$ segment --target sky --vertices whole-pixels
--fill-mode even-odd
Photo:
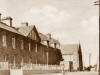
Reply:
[[[43,34],[51,33],[52,37],[53,37],[60,41],[62,45],[63,44],[71,44],[75,43],[77,44],[80,42],[82,48],[83,56],[83,62],[85,66],[90,65],[88,64],[89,58],[89,54],[91,54],[91,63],[92,65],[96,63],[97,63],[98,59],[98,44],[99,40],[98,31],[98,6],[95,6],[94,3],[97,0],[0,0],[0,13],[2,13],[2,17],[11,16],[13,19],[13,26],[17,27],[22,25],[20,24],[23,22],[29,22],[30,25],[35,25],[39,32],[45,33]]]

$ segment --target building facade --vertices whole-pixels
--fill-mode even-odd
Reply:
[[[46,45],[42,44],[41,42],[41,38],[35,26],[33,25],[29,26],[27,25],[23,27],[20,27],[16,28],[11,26],[13,25],[9,26],[6,24],[2,22],[0,22],[0,62],[8,62],[10,64],[21,66],[21,64],[42,64],[55,65],[59,65],[61,60],[62,60],[62,57],[61,50],[55,47],[53,47],[49,46],[48,41]],[[48,51],[48,55],[47,57],[47,53]]]

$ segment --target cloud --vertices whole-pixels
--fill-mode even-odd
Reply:
[[[83,41],[83,50],[84,48],[83,52],[85,52],[83,53],[85,57],[85,53],[87,52],[87,53],[91,53],[92,54],[92,58],[94,58],[90,60],[92,60],[91,64],[93,64],[97,63],[98,50],[99,46],[98,44],[99,40],[99,33],[98,35],[99,31],[99,26],[98,22],[99,24],[98,20],[98,16],[91,16],[90,18],[83,20],[82,20],[80,24],[81,24],[81,29],[83,30],[82,34],[83,32],[83,35],[81,38],[82,40],[85,40],[85,42]],[[87,60],[88,62],[88,59],[84,59]],[[86,62],[86,64],[87,64],[87,63]],[[83,37],[83,39],[82,38]]]
[[[33,24],[37,25],[35,26],[38,27],[41,32],[45,32],[45,31],[49,32],[53,32],[56,31],[57,28],[57,31],[61,29],[62,31],[63,27],[62,25],[64,25],[67,21],[68,23],[68,19],[69,21],[71,17],[71,13],[70,15],[66,10],[61,10],[58,8],[54,6],[50,5],[44,5],[43,7],[39,8],[34,8],[34,7],[29,10],[29,11],[25,13],[22,19],[23,20],[28,21],[32,24]]]
[[[34,0],[34,3],[33,0],[0,0],[0,12],[7,16],[11,16],[15,19],[13,19],[13,24],[14,22],[15,26],[19,26],[22,24],[17,24],[21,22],[27,21],[31,24],[35,24],[39,31],[45,33],[52,33],[52,36],[60,40],[62,44],[71,43],[78,43],[80,39],[80,41],[82,45],[82,49],[85,55],[85,53],[87,53],[91,52],[93,56],[93,60],[95,60],[95,56],[97,55],[98,45],[98,19],[97,21],[98,17],[94,15],[97,14],[98,10],[97,12],[98,8],[94,6],[93,5],[93,1],[91,0],[84,0],[81,4],[80,2],[82,1],[78,0],[77,1],[71,0],[73,1],[69,0],[53,0],[55,1],[47,0]],[[84,60],[86,61],[87,60],[88,62],[88,59]]]
[[[71,25],[66,23],[65,25],[67,25],[62,27],[64,28],[62,28],[63,30],[59,30],[59,32],[55,32],[55,34],[53,36],[57,38],[58,36],[59,38],[59,39],[62,44],[64,44],[68,43],[66,44],[71,43],[79,43],[79,41],[80,41],[82,49],[83,55],[83,60],[87,62],[84,62],[85,65],[88,65],[88,58],[86,58],[90,55],[88,54],[91,53],[93,55],[90,57],[94,59],[91,59],[91,64],[93,64],[97,63],[98,51],[99,46],[98,43],[99,41],[98,36],[99,38],[98,33],[98,25],[99,27],[98,22],[98,16],[91,16],[91,17],[80,20],[82,21],[77,24],[73,25]]]
[[[92,16],[87,20],[85,20],[81,21],[82,28],[85,30],[88,30],[86,31],[90,33],[90,31],[93,35],[93,33],[97,33],[98,31],[98,25],[99,27],[98,20],[98,16]]]

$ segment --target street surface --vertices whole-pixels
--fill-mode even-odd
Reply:
[[[48,73],[44,74],[33,74],[36,75],[98,75],[98,72],[66,72],[65,74],[59,73],[52,73],[46,74]]]

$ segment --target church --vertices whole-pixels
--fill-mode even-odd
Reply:
[[[62,47],[61,50],[62,48],[62,53],[64,61],[63,61],[65,69],[65,70],[70,71],[82,71],[83,69],[83,65],[82,54],[81,45],[79,44],[67,44],[60,46]]]

